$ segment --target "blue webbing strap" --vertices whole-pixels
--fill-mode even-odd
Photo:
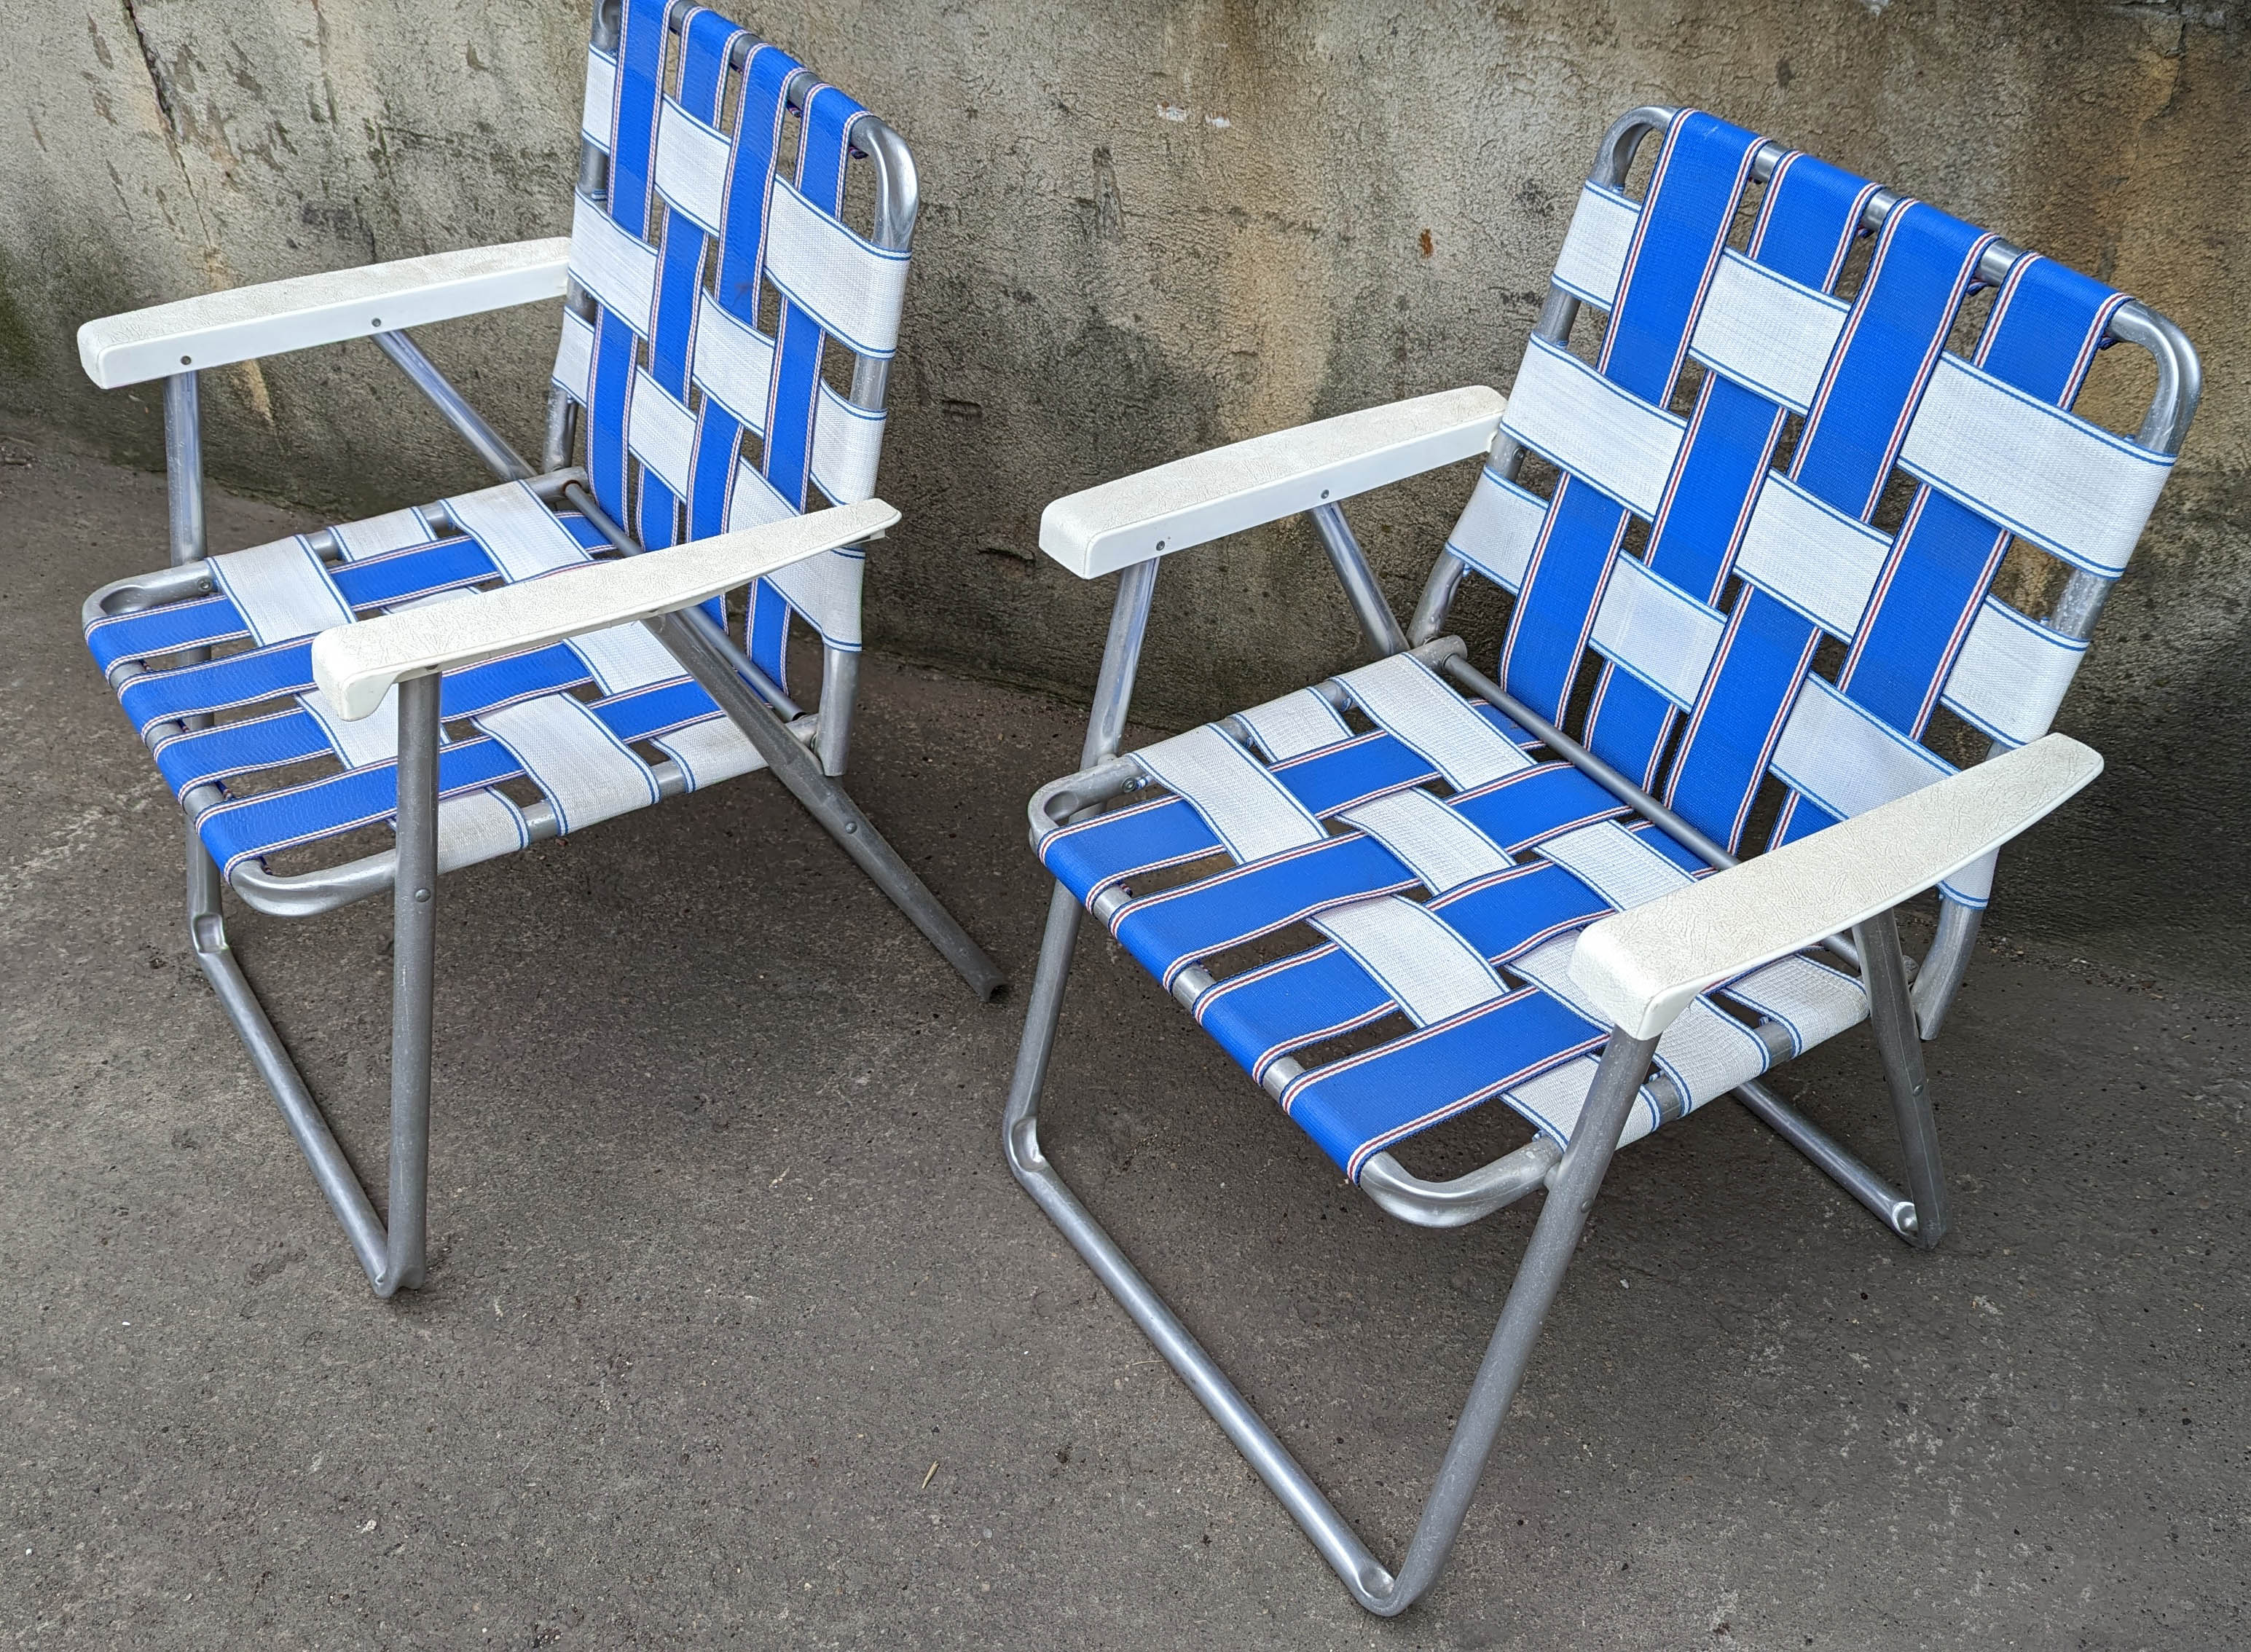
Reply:
[[[825,334],[816,318],[785,296],[778,335],[761,472],[784,501],[800,511],[807,507]],[[801,112],[797,189],[814,206],[834,216],[842,211],[852,128],[866,114],[860,103],[825,83],[810,93]],[[786,688],[789,606],[779,591],[762,580],[751,586],[746,628],[746,651],[756,664]]]
[[[1926,485],[1918,489],[1838,681],[1846,696],[1904,735],[1920,737],[2009,542],[2010,534],[1970,508]],[[2004,383],[2063,408],[2072,405],[2122,294],[2049,259],[2029,254],[2012,266],[1989,317],[1974,360]],[[1801,794],[1791,795],[1777,826],[1776,843],[1795,840],[1834,822],[1832,816]]]
[[[667,17],[675,0],[625,0],[618,52],[617,85],[613,105],[608,197],[603,208],[630,236],[648,238],[655,134],[661,100],[660,81],[667,49]],[[598,312],[589,394],[586,451],[593,492],[606,511],[620,522],[631,522],[626,486],[627,474],[627,412],[639,337],[652,326],[652,317],[620,317],[604,304]]]
[[[1648,563],[1654,570],[1689,594],[1715,606],[1783,425],[1785,410],[1752,390],[1713,371],[1705,377],[1688,428],[1680,464],[1650,533]],[[1853,240],[1861,211],[1876,186],[1799,152],[1780,161],[1770,182],[1751,238],[1750,258],[1804,285],[1827,291],[1833,286]],[[1607,661],[1589,715],[1587,745],[1607,762],[1650,787],[1678,712],[1672,700]]]
[[[1628,254],[1617,308],[1611,317],[1597,365],[1603,376],[1654,406],[1664,407],[1672,392],[1711,270],[1721,253],[1760,137],[1707,114],[1684,111],[1668,130]],[[1629,513],[1623,506],[1567,473],[1561,480],[1534,550],[1503,647],[1500,672],[1509,690],[1548,718],[1560,722]]]
[[[656,314],[650,339],[650,377],[684,405],[688,400],[689,361],[696,325],[696,308],[709,238],[687,213],[668,210],[665,218],[657,284]],[[677,101],[688,114],[716,127],[731,45],[744,31],[720,13],[699,8],[689,16],[682,29]],[[655,550],[676,543],[680,501],[668,483],[645,465],[641,472],[639,505],[632,525],[643,547]]]
[[[397,811],[396,764],[387,763],[355,770],[298,786],[223,804],[203,816],[200,834],[225,872],[242,862],[389,819]],[[694,722],[720,715],[715,702],[692,681],[676,681],[613,696],[589,708],[622,743],[655,740]],[[518,761],[497,741],[482,735],[442,746],[439,760],[440,795],[451,796],[497,785],[523,774]]]
[[[738,109],[714,297],[718,306],[754,331],[758,327],[763,262],[765,216],[775,154],[787,112],[785,94],[789,79],[801,66],[780,48],[762,44],[754,47],[745,66]],[[702,405],[691,488],[689,530],[692,538],[708,537],[723,531],[744,425],[732,413],[707,394]]]
[[[1955,311],[1989,237],[1930,206],[1908,202],[1891,212],[1800,436],[1790,473],[1806,490],[1847,515],[1866,521],[1879,500],[1915,403],[1942,349]],[[1822,633],[1810,620],[1755,588],[1746,588],[1728,624],[1701,702],[1693,714],[1672,774],[1666,801],[1700,829],[1734,850],[1790,707]]]

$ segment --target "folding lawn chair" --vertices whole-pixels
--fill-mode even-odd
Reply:
[[[106,388],[164,378],[172,566],[97,591],[84,608],[88,644],[188,814],[190,931],[196,956],[279,1103],[379,1296],[423,1282],[436,875],[759,768],[768,766],[974,987],[989,998],[1000,973],[842,791],[860,643],[861,545],[897,518],[873,493],[918,186],[904,141],[848,96],[716,12],[656,0],[606,0],[596,8],[571,238],[434,255],[199,297],[87,324],[79,336],[86,371]],[[496,487],[218,556],[204,555],[197,374],[252,356],[371,335],[502,480]],[[221,883],[260,912],[302,916],[392,889],[396,935],[389,1224],[377,1217],[227,945]],[[565,300],[541,469],[536,474],[409,342],[407,327],[554,297]],[[792,616],[821,639],[818,709],[802,710],[787,685]],[[845,223],[854,162],[871,175],[872,236]],[[743,588],[746,649],[730,639],[724,593]],[[366,839],[390,821],[396,847]]]
[[[1645,107],[1610,128],[1579,203],[1509,401],[1482,387],[1431,395],[1240,443],[1058,500],[1042,518],[1042,548],[1083,577],[1123,570],[1080,771],[1039,791],[1030,806],[1035,849],[1057,881],[1004,1126],[1013,1170],[1279,1496],[1362,1607],[1390,1615],[1421,1596],[1443,1566],[1615,1147],[1731,1092],[1914,1245],[1936,1245],[1948,1219],[1922,1057],[1966,970],[1998,849],[2089,781],[2100,758],[2047,727],[2177,452],[2199,393],[2196,356],[2171,322],[2086,277],[1707,114]],[[1430,1227],[1466,1224],[1543,1186],[1548,1194],[1399,1573],[1387,1572],[1061,1179],[1038,1142],[1036,1109],[1084,904],[1382,1209]],[[1117,755],[1160,556],[1308,511],[1377,660],[1319,684],[1122,757]],[[1760,1074],[1867,1017],[1872,1019],[1907,1165],[1901,1193],[1758,1082]],[[1403,632],[1338,508],[1346,496],[1473,454],[1489,459]],[[1400,1163],[1407,1138],[1497,1097],[1533,1127],[1532,1141],[1471,1174],[1430,1181]],[[2121,339],[2155,357],[2155,397],[2131,441],[2068,412],[2098,347]],[[1441,629],[1470,570],[1511,594],[1495,682]],[[1936,885],[1942,916],[1910,989],[1893,909]],[[2012,542],[2048,580],[2056,598],[2037,617],[1990,593]],[[1623,188],[1641,138],[1662,138],[1641,199]],[[1597,344],[1569,340],[1582,304],[1609,313]]]

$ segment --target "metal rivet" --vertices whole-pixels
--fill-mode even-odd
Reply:
[[[191,357],[184,354],[180,359],[181,364],[184,366],[191,364]]]
[[[1325,488],[1320,491],[1320,498],[1326,501],[1330,496],[1330,489]]]
[[[856,822],[848,821],[844,825],[844,831],[848,836],[856,834],[857,828]]]
[[[430,900],[432,892],[427,888],[419,888],[414,892],[413,898],[417,902],[426,902]]]
[[[383,324],[380,317],[372,317],[371,323],[371,327],[380,328]]]
[[[1156,543],[1154,549],[1157,552],[1163,552],[1166,549],[1167,542],[1160,540]]]

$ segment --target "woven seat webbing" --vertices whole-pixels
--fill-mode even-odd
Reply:
[[[352,559],[324,565],[301,538],[212,558],[216,596],[94,622],[88,644],[105,670],[121,667],[120,701],[144,735],[183,720],[248,712],[166,736],[154,748],[160,771],[178,795],[208,785],[245,790],[203,815],[204,840],[224,868],[380,822],[395,813],[396,693],[366,719],[342,720],[313,685],[310,634],[350,617],[459,598],[470,585],[539,575],[585,561],[604,542],[582,516],[556,514],[516,483],[446,500],[432,510],[471,531],[433,540],[423,512],[400,512],[336,530]],[[628,746],[647,740],[679,762],[691,788],[760,767],[756,752],[645,628],[629,625],[447,674],[441,709],[450,725],[469,721],[500,735],[450,742],[441,758],[440,861],[447,870],[522,847],[528,833],[514,804],[489,787],[523,777],[534,782],[570,828],[655,800],[650,771]],[[167,660],[183,649],[249,646],[184,666]]]
[[[1591,920],[1682,887],[1703,868],[1689,854],[1645,826],[1625,826],[1618,804],[1577,771],[1527,757],[1527,737],[1487,708],[1473,707],[1410,655],[1346,673],[1333,684],[1379,725],[1379,734],[1357,736],[1331,711],[1327,741],[1313,745],[1326,696],[1310,692],[1260,708],[1240,722],[1295,755],[1260,759],[1212,724],[1132,754],[1171,797],[1048,833],[1040,848],[1049,867],[1084,900],[1124,888],[1109,920],[1115,937],[1159,979],[1175,988],[1192,964],[1221,973],[1193,1001],[1195,1017],[1248,1071],[1264,1080],[1285,1054],[1306,1064],[1281,1093],[1291,1115],[1353,1176],[1374,1151],[1493,1096],[1564,1140],[1589,1075],[1573,1065],[1605,1030],[1567,979],[1573,932]],[[1628,1133],[1638,1134],[1763,1070],[1770,1050],[1743,1023],[1704,1000],[1659,1043],[1657,1068],[1673,1085],[1646,1093]],[[1794,958],[1743,981],[1743,1003],[1774,1004],[1809,1042],[1860,1018],[1858,986],[1818,965]],[[1302,923],[1326,944],[1232,971],[1227,955]],[[1324,1062],[1315,1047],[1396,1016],[1410,1029],[1369,1049]],[[1226,866],[1144,895],[1135,879],[1216,857]]]

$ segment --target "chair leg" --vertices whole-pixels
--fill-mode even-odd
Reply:
[[[437,886],[435,767],[438,745],[440,679],[433,675],[401,685],[401,805],[394,902],[394,977],[389,1225],[378,1215],[231,949],[223,923],[223,879],[190,819],[186,833],[189,929],[194,955],[282,1114],[378,1297],[424,1284],[426,1256],[426,1193]]]
[[[739,653],[701,608],[689,608],[644,622],[758,750],[772,773],[983,1000],[990,1000],[1007,985],[1004,974],[900,857],[822,764],[831,755],[841,766],[848,734],[848,717],[834,721],[835,739],[819,754],[807,751],[739,673]],[[615,544],[634,549],[637,544],[585,489],[572,483],[564,495]]]
[[[1951,1227],[1937,1134],[1921,1049],[1923,1040],[1907,978],[1894,914],[1888,910],[1855,928],[1854,938],[1870,1008],[1870,1019],[1889,1091],[1907,1173],[1907,1190],[1896,1190],[1853,1153],[1760,1082],[1748,1082],[1733,1092],[1738,1100],[1842,1186],[1896,1234],[1918,1248],[1933,1248]]]
[[[1013,1172],[1138,1324],[1281,1502],[1362,1607],[1379,1616],[1396,1616],[1427,1591],[1446,1562],[1547,1313],[1554,1302],[1637,1091],[1647,1073],[1655,1040],[1631,1040],[1614,1030],[1569,1149],[1561,1163],[1396,1577],[1384,1568],[1203,1348],[1064,1183],[1040,1147],[1036,1110],[1054,1042],[1081,910],[1067,888],[1055,890],[1003,1123],[1004,1148]]]
[[[437,803],[441,679],[434,674],[400,684],[396,868],[394,878],[394,960],[390,1185],[385,1268],[374,1282],[378,1296],[423,1284],[426,1251],[426,1185],[434,1000],[434,959],[438,876]]]
[[[193,955],[275,1102],[368,1276],[382,1295],[381,1279],[389,1261],[384,1228],[294,1063],[272,1025],[229,944],[224,924],[219,872],[190,822],[187,828],[189,925]]]
[[[1929,1094],[1919,1025],[1911,1000],[1894,913],[1887,909],[1855,927],[1854,936],[1870,1006],[1871,1019],[1893,1105],[1907,1172],[1908,1192],[1915,1206],[1915,1229],[1910,1241],[1922,1249],[1934,1248],[1950,1227],[1936,1125]]]

